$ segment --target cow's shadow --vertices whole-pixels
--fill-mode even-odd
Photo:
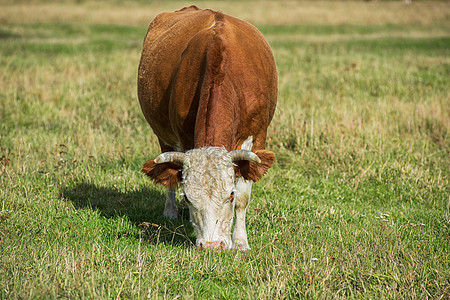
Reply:
[[[162,243],[176,245],[193,246],[193,228],[189,221],[189,214],[187,206],[183,205],[178,206],[179,217],[173,221],[163,217],[163,213],[165,201],[165,193],[145,187],[128,191],[121,191],[112,187],[106,187],[96,186],[95,184],[82,182],[72,187],[64,187],[60,192],[62,198],[72,202],[75,207],[79,209],[89,209],[98,211],[102,217],[109,218],[114,218],[124,216],[136,226],[140,226],[141,232],[140,237],[151,243]]]

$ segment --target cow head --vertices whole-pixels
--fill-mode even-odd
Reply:
[[[184,152],[167,152],[160,155],[156,158],[148,161],[144,164],[143,171],[156,183],[162,184],[169,188],[173,188],[182,183],[184,199],[189,207],[190,219],[196,234],[196,246],[201,249],[206,248],[220,249],[232,247],[231,232],[235,206],[235,185],[237,176],[249,180],[256,181],[260,179],[273,164],[275,157],[273,153],[265,150],[260,150],[253,152],[246,150],[227,151],[224,147],[207,147]]]

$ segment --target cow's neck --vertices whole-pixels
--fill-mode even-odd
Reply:
[[[200,101],[196,119],[194,141],[194,147],[197,148],[213,146],[211,147],[219,147],[223,146],[228,150],[233,150],[235,140],[236,130],[238,127],[236,103],[236,95],[231,87],[229,87],[225,81],[219,86],[212,87],[210,91],[210,97],[204,98]]]

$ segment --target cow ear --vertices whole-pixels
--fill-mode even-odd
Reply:
[[[260,180],[262,177],[272,165],[275,161],[275,154],[272,152],[264,150],[257,150],[253,152],[261,159],[261,163],[256,163],[243,160],[236,162],[237,166],[235,167],[236,177],[242,177],[247,180],[251,180],[255,182]]]
[[[182,171],[181,173],[182,166],[181,164],[169,162],[165,163],[156,164],[153,158],[145,163],[141,171],[148,176],[157,184],[161,184],[168,188],[176,187],[181,181],[181,177]]]

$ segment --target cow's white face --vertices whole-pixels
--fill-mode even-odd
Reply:
[[[235,179],[234,165],[230,153],[224,148],[212,147],[191,150],[186,153],[183,166],[183,191],[185,199],[189,207],[190,214],[190,218],[196,233],[196,246],[199,248],[211,248],[216,249],[231,248],[232,244],[231,239],[231,232],[234,214],[235,201],[234,203]]]
[[[232,242],[230,237],[235,209],[235,190],[237,185],[240,191],[237,196],[239,201],[236,214],[237,218],[233,238],[238,247],[248,248],[247,237],[245,229],[245,211],[248,201],[251,186],[248,181],[258,181],[265,173],[275,160],[275,156],[272,152],[264,150],[257,150],[255,154],[252,150],[252,137],[248,137],[239,150],[233,150],[229,152],[223,147],[208,147],[190,150],[185,153],[181,152],[164,152],[157,157],[146,162],[141,170],[156,182],[168,188],[166,203],[176,207],[175,198],[171,198],[181,179],[183,186],[184,197],[189,207],[191,221],[197,236],[196,244],[198,248],[220,249],[232,247]],[[243,187],[242,181],[236,185],[236,173],[247,182]]]

